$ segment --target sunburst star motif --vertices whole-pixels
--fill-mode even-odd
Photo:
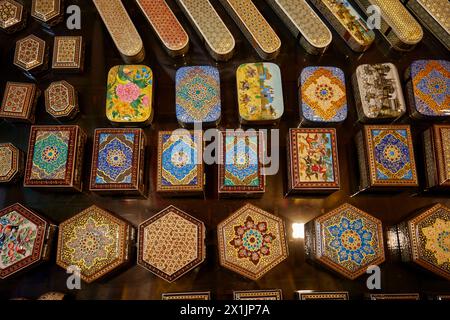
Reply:
[[[437,265],[442,265],[445,263],[450,263],[450,221],[446,221],[438,218],[431,226],[423,228],[422,231],[426,238],[426,243],[425,248],[433,253],[437,261]]]

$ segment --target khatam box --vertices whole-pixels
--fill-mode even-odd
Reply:
[[[154,81],[152,69],[143,65],[119,65],[110,69],[108,76],[106,102],[106,115],[109,121],[115,125],[142,126],[150,125],[153,119],[154,112],[153,101],[153,93]]]
[[[143,195],[145,187],[144,181],[145,159],[145,152],[146,142],[144,130],[135,128],[114,128],[110,129],[96,129],[94,134],[92,160],[90,182],[90,191],[101,193],[135,195]]]
[[[27,16],[27,10],[23,6],[23,5],[16,1],[12,0],[0,0],[0,30],[2,30],[9,34],[11,34],[21,30],[26,26]]]
[[[238,67],[236,74],[238,101],[240,120],[242,124],[256,125],[267,124],[278,124],[284,112],[284,105],[281,72],[278,65],[271,63],[247,63]]]
[[[288,141],[288,194],[307,192],[331,192],[340,190],[340,183],[339,162],[337,144],[337,136],[335,128],[312,129],[299,128],[289,130]]]
[[[73,217],[61,223],[59,227],[58,243],[56,263],[62,268],[67,269],[75,266],[80,269],[80,276],[83,281],[91,283],[112,273],[129,264],[132,256],[132,249],[135,244],[135,230],[133,226],[125,220],[118,217],[107,211],[95,206],[91,206]]]
[[[234,291],[233,294],[233,300],[268,300],[266,301],[273,300],[283,300],[282,290],[281,289],[278,289],[274,290],[260,290],[238,291]]]
[[[336,300],[340,301],[345,300],[349,300],[349,293],[347,292],[323,292],[308,290],[299,290],[301,291],[296,291],[296,296],[298,300]]]
[[[25,156],[23,152],[16,147],[10,143],[0,143],[0,184],[5,183],[14,183],[18,181],[22,177],[24,172],[24,168]]]
[[[32,78],[38,73],[47,69],[48,65],[48,54],[49,49],[45,41],[35,35],[31,34],[24,38],[17,41],[16,43],[14,59],[14,64],[19,68],[24,71],[26,75]]]
[[[254,281],[258,280],[268,272],[273,269],[288,257],[288,250],[284,224],[283,220],[276,216],[250,204],[247,204],[219,224],[217,229],[219,249],[220,264],[224,267]]]
[[[195,66],[191,67],[183,67],[177,70],[176,75],[176,114],[178,122],[185,127],[192,127],[196,123],[201,123],[206,126],[214,126],[219,123],[221,116],[221,103],[220,76],[217,68],[208,66]]]
[[[139,227],[138,258],[138,264],[168,282],[172,282],[183,276],[203,263],[206,258],[206,249],[205,244],[206,232],[204,223],[173,206],[169,206],[151,218],[142,223]]]
[[[35,266],[49,259],[53,237],[57,226],[51,224],[48,220],[20,204],[15,204],[0,211],[0,239],[1,244],[0,253],[0,279],[5,279],[17,273]]]
[[[206,300],[211,300],[211,293],[209,292],[185,292],[181,293],[163,293],[162,296],[162,300],[203,300],[208,301]]]
[[[203,135],[201,131],[160,131],[158,135],[158,158],[157,181],[157,191],[165,194],[182,195],[203,194],[205,184],[203,158]]]
[[[266,184],[262,160],[264,156],[264,136],[262,132],[252,131],[245,132],[241,130],[239,131],[223,131],[220,135],[219,143],[218,186],[219,197],[232,196],[261,196],[265,191],[265,184]]]
[[[31,128],[28,151],[28,156],[26,164],[24,183],[24,187],[43,188],[51,188],[59,190],[76,191],[82,192],[82,168],[84,152],[84,148],[87,137],[79,126],[72,125],[70,126],[32,126]]]
[[[52,27],[63,21],[65,12],[64,7],[64,0],[32,0],[31,16],[46,27]]]
[[[10,121],[17,122],[24,122],[33,124],[35,120],[35,111],[40,92],[36,84],[32,83],[7,82],[0,110],[0,118]]]
[[[424,156],[426,176],[426,188],[447,189],[450,187],[450,125],[434,125],[423,133],[423,140]]]
[[[450,281],[450,208],[441,204],[437,204],[427,210],[420,213],[412,218],[401,223],[396,227],[397,231],[398,247],[403,261],[420,267],[444,278]]]
[[[353,280],[366,273],[368,267],[374,265],[378,265],[385,261],[382,222],[376,218],[349,204],[345,204],[309,222],[305,226],[305,252],[308,260],[321,265],[349,279]]]
[[[397,301],[416,301],[420,300],[420,294],[416,293],[402,293],[400,294],[368,294],[367,298],[369,299],[367,300],[378,300]]]
[[[73,85],[64,80],[62,81],[58,81],[51,83],[44,93],[45,99],[45,106],[47,113],[57,120],[65,121],[69,121],[74,119],[78,115],[79,111],[78,98],[78,94]]]
[[[67,72],[83,72],[84,62],[85,44],[83,40],[82,36],[55,36],[54,41],[53,52],[52,65],[52,69],[56,71]]]

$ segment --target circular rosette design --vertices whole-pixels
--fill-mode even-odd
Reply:
[[[34,145],[33,161],[32,165],[31,178],[38,180],[45,180],[64,179],[66,172],[66,166],[68,158],[68,154],[70,137],[70,131],[39,131],[36,136],[36,141]]]

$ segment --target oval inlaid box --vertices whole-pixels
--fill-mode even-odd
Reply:
[[[332,41],[332,34],[328,27],[324,23],[305,0],[267,0],[267,1],[274,11],[283,21],[300,44],[309,54],[318,55],[323,54],[331,43]]]
[[[64,121],[68,121],[73,119],[77,116],[79,112],[78,99],[78,94],[73,86],[68,82],[63,80],[63,81],[54,82],[46,89],[45,94],[45,103],[46,111],[54,118],[58,120]]]
[[[153,102],[154,99],[153,90],[154,81],[152,69],[143,65],[119,65],[110,69],[108,76],[106,103],[106,115],[109,121],[114,125],[137,126],[147,126],[151,124],[153,120],[154,111]]]
[[[262,59],[269,60],[276,58],[281,48],[281,41],[275,32],[256,7],[251,0],[220,0],[221,3],[235,22]]]
[[[69,219],[61,223],[59,227],[58,242],[56,262],[59,266],[67,270],[73,270],[74,266],[79,268],[81,279],[87,283],[91,283],[95,281],[117,272],[122,268],[130,264],[134,245],[135,245],[135,229],[129,222],[111,213],[96,206],[92,206]]]
[[[33,78],[38,73],[47,69],[48,65],[48,53],[49,49],[45,41],[38,37],[34,35],[30,35],[26,37],[17,41],[16,43],[14,59],[14,64],[19,68],[24,71],[26,75]]]
[[[339,68],[333,67],[306,67],[301,73],[299,80],[301,125],[330,125],[341,124],[346,120],[348,111],[345,76],[343,71]]]
[[[309,222],[305,226],[305,252],[307,259],[311,262],[316,263],[346,278],[353,280],[366,273],[368,267],[374,265],[379,265],[385,261],[385,256],[382,224],[380,220],[349,204],[345,204]]]
[[[450,209],[442,204],[438,204],[405,221],[396,226],[397,232],[397,244],[403,261],[410,264],[431,272],[450,281],[450,252],[449,248],[450,226]]]
[[[367,25],[348,0],[310,0],[312,4],[316,7],[351,49],[356,52],[363,52],[367,50],[375,40],[375,34]]]
[[[370,6],[376,6],[379,8],[381,16],[381,28],[379,31],[393,49],[403,51],[410,51],[423,39],[423,30],[420,25],[403,5],[399,0],[355,0],[363,12],[370,12]]]
[[[142,62],[145,57],[145,49],[143,45],[143,42],[138,32],[126,10],[121,0],[93,0],[94,3],[108,31],[125,63],[129,64]]]
[[[227,61],[233,56],[235,48],[235,39],[223,21],[209,1],[210,0],[176,0],[176,1],[187,17],[196,31],[198,36],[204,41],[206,48],[211,56],[218,61]]]
[[[82,36],[55,36],[53,50],[52,69],[59,72],[82,72],[84,67],[85,51],[85,44],[83,40]]]
[[[49,259],[52,246],[52,242],[56,228],[56,226],[52,224],[45,218],[20,204],[17,203],[0,211],[0,222],[2,242],[2,259],[0,265],[0,279],[7,279],[19,273],[33,268]]]
[[[24,122],[33,124],[35,121],[35,111],[38,99],[40,95],[40,91],[36,85],[37,84],[31,83],[7,82],[0,110],[0,118],[13,122]]]
[[[46,27],[52,27],[58,24],[63,21],[64,15],[64,0],[32,0],[31,16]]]
[[[138,264],[164,280],[168,282],[173,282],[185,275],[203,263],[206,258],[206,250],[205,243],[206,233],[204,223],[177,208],[173,206],[169,206],[141,224],[139,228],[138,257]]]
[[[10,34],[17,32],[21,30],[26,26],[27,16],[27,12],[26,8],[24,8],[22,4],[16,1],[12,0],[0,0],[0,30]]]
[[[172,56],[182,56],[187,53],[189,46],[189,37],[185,30],[167,4],[165,0],[137,0],[137,3],[150,24],[162,43],[166,51]]]
[[[410,109],[410,116],[415,119],[437,119],[450,116],[450,61],[442,60],[418,60],[413,62],[406,72],[405,78],[407,79],[407,98]]]
[[[274,124],[278,124],[284,112],[284,98],[283,94],[281,72],[278,65],[271,63],[248,63],[238,67],[236,74],[238,101],[240,120],[242,124],[257,125]]]
[[[24,171],[25,156],[23,152],[12,144],[10,143],[0,143],[0,184],[7,183],[14,183],[18,181],[23,175]]]
[[[84,151],[87,136],[79,126],[73,125],[69,126],[32,126],[31,129],[28,150],[28,156],[26,164],[24,183],[24,187],[35,188],[51,189],[55,191],[82,191],[82,170]]]
[[[358,120],[365,123],[374,122],[394,122],[406,113],[406,105],[399,76],[398,71],[395,65],[391,63],[382,63],[378,64],[365,64],[358,66],[352,78],[352,82],[354,90],[354,94],[358,116]]]
[[[145,187],[145,178],[144,174],[145,166],[145,156],[146,138],[143,130],[135,128],[115,128],[111,129],[96,129],[94,134],[90,183],[90,191],[101,193],[128,195],[143,195]]]

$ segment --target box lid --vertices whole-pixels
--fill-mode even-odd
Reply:
[[[10,143],[0,143],[0,183],[6,183],[12,181],[20,171],[20,151],[15,146]]]
[[[14,26],[21,23],[23,18],[23,7],[20,3],[13,0],[0,0],[0,28],[5,30]]]
[[[439,26],[444,29],[447,34],[447,37],[450,36],[450,5],[449,1],[445,0],[416,0],[417,4],[426,11]]]
[[[41,39],[34,35],[30,35],[17,41],[15,51],[14,64],[25,71],[29,71],[43,65],[45,61],[46,47],[45,41]]]
[[[33,116],[32,114],[38,90],[36,84],[30,83],[7,82],[1,107],[0,108],[0,117],[7,118],[23,120],[30,120]]]
[[[62,5],[61,0],[33,0],[32,3],[31,16],[43,22],[47,22],[56,17],[63,14],[63,9]]]
[[[83,61],[83,40],[82,36],[56,36],[54,39],[53,57],[52,64],[52,69],[81,69]]]
[[[247,204],[218,225],[217,229],[219,246],[220,264],[224,267],[252,280],[258,280],[267,273],[288,257],[288,251],[285,233],[284,222],[278,217],[250,204]]]
[[[76,110],[78,110],[78,106],[76,92],[74,87],[68,82],[63,80],[63,81],[52,82],[45,92],[45,101],[46,111],[52,116],[56,118],[61,117],[69,117]]]

